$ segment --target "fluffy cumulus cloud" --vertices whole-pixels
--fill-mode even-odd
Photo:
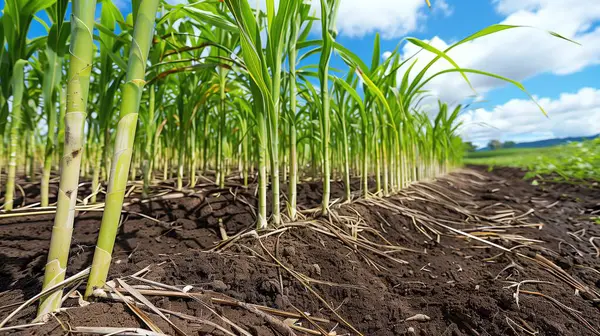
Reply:
[[[523,99],[514,99],[495,107],[491,110],[481,109],[470,110],[459,116],[464,125],[459,129],[464,140],[473,142],[480,146],[485,146],[490,139],[525,141],[539,140],[543,139],[593,135],[600,133],[600,89],[590,88],[582,88],[578,92],[561,94],[557,99],[541,98],[537,99],[547,112],[550,117],[545,117],[539,109],[531,100]]]
[[[361,37],[369,33],[380,32],[383,38],[392,38],[401,36],[409,32],[417,29],[419,24],[424,18],[426,5],[424,0],[402,0],[401,6],[397,0],[372,0],[368,1],[360,0],[343,0],[340,5],[338,16],[337,26],[341,34],[352,37]]]
[[[428,11],[425,0],[341,0],[338,15],[337,26],[339,33],[349,37],[362,37],[368,34],[377,32],[381,33],[383,38],[390,39],[400,37],[408,33],[419,29],[421,25],[427,17]],[[446,0],[433,0],[432,5],[434,14],[441,14],[447,16],[452,14],[452,8]],[[320,17],[320,0],[303,0],[312,3],[313,10]],[[257,4],[260,8],[266,8],[264,0],[248,0],[251,5]],[[171,3],[185,3],[185,0],[166,0]]]
[[[379,32],[384,39],[390,39],[402,37],[408,33],[419,30],[427,17],[430,13],[427,7],[425,0],[403,0],[399,2],[398,0],[341,0],[338,15],[337,28],[341,34],[350,37],[362,37],[368,34]],[[446,16],[452,15],[453,10],[446,0],[431,0],[434,15],[440,14]],[[319,16],[319,8],[320,0],[304,0],[312,3],[313,8]]]
[[[491,0],[497,12],[506,16],[502,24],[533,26],[537,28],[523,28],[511,29],[464,44],[452,50],[449,54],[461,67],[488,71],[520,81],[527,79],[542,73],[549,73],[559,76],[574,73],[592,65],[600,64],[600,6],[590,6],[588,2],[576,0]],[[475,94],[458,74],[448,74],[435,79],[427,87],[435,96],[450,103],[459,102]],[[482,100],[486,92],[507,84],[499,80],[479,75],[468,75],[478,95],[476,100]],[[529,119],[507,118],[478,110],[468,112],[473,122],[488,122],[501,125],[506,122],[525,122]],[[433,55],[411,44],[406,44],[403,48],[402,53],[404,58],[417,54],[417,69],[423,66],[432,59]],[[558,135],[560,127],[568,127],[565,120],[553,116],[549,121],[542,123],[545,127],[540,137]],[[493,111],[517,108],[532,110],[524,115],[534,115],[538,113],[535,105],[519,100],[513,100]],[[426,41],[442,51],[455,41],[446,41],[436,36]],[[451,67],[449,63],[442,60],[432,67],[429,74]],[[556,32],[581,44],[577,45],[550,35],[545,30]],[[532,130],[542,132],[540,125],[530,125]],[[480,140],[485,132],[490,132],[490,138],[495,135],[491,130],[481,131]],[[551,101],[545,100],[540,102],[546,109]],[[572,134],[575,128],[570,128],[566,133]],[[561,96],[560,101],[571,96],[567,95]],[[571,116],[579,115],[572,111]]]

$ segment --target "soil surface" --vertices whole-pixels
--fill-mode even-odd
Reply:
[[[150,287],[135,286],[154,307],[162,309],[172,325],[148,308],[140,309],[163,334],[210,335],[409,335],[600,335],[600,288],[600,237],[600,226],[596,223],[600,210],[600,185],[590,182],[575,184],[523,180],[524,171],[500,167],[488,173],[486,168],[473,166],[433,181],[415,184],[390,197],[334,205],[329,218],[316,217],[311,210],[319,205],[321,190],[319,182],[304,182],[298,189],[304,220],[264,232],[254,233],[255,188],[244,189],[233,182],[231,187],[219,190],[207,183],[183,198],[172,190],[165,199],[129,205],[124,213],[109,277],[133,285],[150,286],[161,295],[151,295]],[[15,310],[18,304],[40,292],[53,218],[51,214],[30,215],[0,219],[0,321]],[[108,298],[91,299],[88,305],[72,293],[62,306],[69,308],[39,326],[0,332],[4,335],[64,335],[78,327],[151,328],[127,305]],[[90,266],[102,212],[80,210],[76,218],[67,277]],[[35,318],[35,304],[23,309],[4,327],[27,324]],[[29,205],[38,198],[36,185],[23,188]],[[342,183],[334,183],[332,199],[343,196]],[[137,279],[129,276],[149,266]],[[223,230],[230,238],[223,242]],[[90,193],[81,191],[80,199]],[[126,289],[121,295],[132,296]],[[165,290],[164,285],[178,287]]]

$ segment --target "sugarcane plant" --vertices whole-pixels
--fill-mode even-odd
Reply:
[[[7,121],[10,120],[8,153],[8,164],[7,177],[4,198],[4,209],[8,211],[12,210],[14,206],[14,197],[17,162],[17,149],[19,145],[22,116],[22,106],[25,87],[25,66],[27,61],[38,48],[38,44],[43,43],[45,38],[44,36],[28,41],[27,34],[36,13],[51,6],[55,1],[37,1],[33,2],[11,1],[6,1],[4,10],[1,18],[2,28],[0,36],[2,43],[0,70],[3,74],[0,78],[0,131],[4,136],[6,128]],[[12,97],[12,104],[9,104],[9,97]]]
[[[296,12],[292,14],[290,29],[290,35],[287,43],[288,63],[289,67],[287,79],[288,79],[289,96],[287,114],[288,131],[289,141],[289,170],[288,193],[288,201],[287,206],[289,219],[293,221],[297,220],[297,194],[298,172],[298,158],[297,147],[298,143],[297,130],[298,116],[299,118],[297,97],[298,93],[297,88],[297,71],[298,43],[304,42],[307,38],[312,26],[312,20],[309,16],[310,6],[304,3],[302,3]]]
[[[321,211],[323,215],[327,215],[329,209],[330,197],[331,157],[330,159],[330,109],[331,101],[329,91],[329,66],[332,52],[334,48],[334,44],[337,33],[335,26],[336,19],[340,1],[336,0],[321,0],[321,12],[322,46],[318,72],[320,87],[320,100],[319,111],[321,131],[322,162],[323,190],[323,195],[321,205]]]
[[[267,210],[266,199],[267,177],[266,169],[267,161],[267,148],[270,155],[272,202],[272,221],[275,226],[280,224],[279,155],[279,137],[278,128],[280,115],[281,75],[285,47],[288,36],[288,31],[294,17],[302,2],[287,0],[280,1],[276,11],[274,0],[267,0],[266,27],[267,35],[266,47],[263,51],[262,40],[260,35],[261,27],[260,16],[255,14],[247,1],[233,0],[225,0],[240,30],[240,42],[245,63],[251,79],[251,88],[258,127],[259,158],[258,162],[259,178],[259,199],[258,228],[267,228]]]

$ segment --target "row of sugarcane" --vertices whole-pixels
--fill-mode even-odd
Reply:
[[[252,6],[247,0],[208,0],[176,5],[156,0],[132,0],[132,12],[125,16],[110,0],[90,0],[6,1],[1,20],[0,133],[2,137],[0,156],[6,175],[3,211],[13,211],[18,165],[34,180],[40,168],[41,208],[50,206],[51,172],[60,172],[55,218],[43,285],[45,289],[64,281],[81,176],[91,180],[91,195],[85,198],[93,203],[105,185],[104,211],[86,291],[86,298],[106,282],[128,181],[141,177],[143,197],[148,197],[157,181],[173,181],[175,189],[194,188],[201,177],[214,176],[214,183],[223,188],[234,172],[245,187],[256,178],[258,199],[257,228],[263,229],[297,219],[297,184],[304,178],[321,178],[324,187],[320,213],[326,216],[330,208],[331,178],[343,181],[345,201],[352,200],[351,177],[360,179],[359,197],[388,196],[413,182],[442,174],[460,163],[463,146],[457,133],[460,105],[452,108],[441,102],[435,107],[422,104],[431,100],[425,85],[438,76],[456,72],[470,85],[467,74],[491,76],[523,88],[518,82],[482,71],[462,68],[447,55],[450,50],[464,43],[514,26],[491,26],[441,51],[416,38],[404,39],[434,56],[424,67],[416,68],[417,57],[403,58],[397,49],[383,60],[377,35],[370,65],[337,42],[336,19],[340,0],[318,0],[320,18],[316,18],[309,3],[293,0],[267,0],[265,11]],[[28,40],[29,25],[42,10],[46,13],[47,35]],[[42,298],[38,315],[43,316],[60,308],[62,292],[58,291]],[[331,57],[340,57],[346,67],[345,75],[330,66]],[[439,61],[447,62],[448,69],[431,73],[432,66]],[[272,210],[267,209],[268,187],[272,195]],[[287,183],[287,194],[282,196],[280,183]],[[376,187],[369,189],[369,177],[375,178]]]

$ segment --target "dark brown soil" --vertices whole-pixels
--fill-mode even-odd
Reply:
[[[592,183],[579,185],[544,182],[534,186],[523,179],[524,171],[504,168],[489,172],[483,167],[470,167],[471,170],[452,173],[449,177],[409,187],[400,194],[386,199],[389,204],[357,202],[333,209],[341,218],[362,217],[360,237],[382,245],[391,244],[411,249],[387,254],[355,247],[301,224],[263,239],[244,238],[215,252],[205,252],[221,241],[218,226],[221,219],[229,236],[254,227],[254,190],[235,187],[219,190],[204,188],[202,192],[182,198],[129,206],[116,244],[110,279],[128,276],[149,265],[152,269],[145,278],[174,286],[192,285],[195,291],[296,313],[296,309],[331,321],[320,325],[341,335],[354,334],[314,293],[318,294],[341,317],[364,335],[555,335],[598,335],[600,320],[597,291],[600,286],[600,263],[590,238],[600,236],[600,226],[592,219],[600,211],[600,186]],[[0,219],[0,320],[16,308],[12,305],[39,293],[52,225],[52,214]],[[69,309],[39,327],[7,332],[12,335],[65,335],[70,327],[134,327],[148,329],[125,304],[102,300],[80,308],[76,299],[68,299],[65,304]],[[67,275],[79,272],[90,264],[101,216],[100,212],[80,212],[76,220]],[[281,327],[244,308],[213,304],[214,311],[255,335],[281,335]],[[233,330],[198,301],[178,298],[148,297],[158,307],[208,320]],[[223,335],[222,331],[208,325],[171,316],[171,320],[188,335]],[[320,200],[320,183],[312,182],[299,186],[299,201],[305,209],[315,208]],[[507,211],[515,212],[505,227],[475,230],[493,216],[501,216]],[[514,251],[507,252],[449,230],[442,225],[465,231]],[[33,306],[22,311],[9,325],[28,324],[36,314]],[[147,313],[165,334],[176,335],[176,331],[157,315]],[[313,293],[286,270],[298,272],[317,281],[308,281]],[[586,289],[576,291],[573,284],[562,280],[560,268]],[[516,305],[514,283],[530,280],[549,282],[525,282],[521,286]],[[37,196],[35,188],[28,188],[27,203],[34,202]],[[333,198],[342,196],[342,184],[334,183]],[[429,321],[409,320],[417,314],[429,316]],[[544,258],[554,263],[556,269],[536,262]],[[136,212],[158,219],[161,223],[138,216]],[[342,227],[339,217],[334,216],[333,225]],[[403,264],[385,256],[392,256],[407,262]],[[400,211],[388,204],[411,210]],[[541,229],[528,224],[544,224]],[[313,329],[307,322],[301,325]]]

